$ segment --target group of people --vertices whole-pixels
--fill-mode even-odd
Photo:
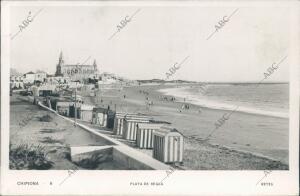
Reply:
[[[164,101],[168,101],[175,102],[176,100],[176,98],[172,96],[173,97],[163,96],[159,96],[159,100]]]
[[[142,93],[148,96],[149,94],[149,92],[143,90],[139,90],[139,93]]]
[[[152,107],[154,104],[153,100],[150,100],[149,96],[149,92],[148,92],[144,90],[139,90],[139,94],[140,93],[145,95],[145,102],[147,109],[149,109],[151,105]],[[159,97],[158,97],[160,101],[175,102],[176,100],[176,98],[172,96],[169,96],[159,95]],[[186,100],[185,97],[181,106],[178,110],[178,112],[180,112],[190,110],[190,106],[192,106],[188,103],[186,103]],[[102,105],[103,101],[102,97],[101,96],[100,101]],[[125,100],[126,96],[124,93],[122,97],[123,97]],[[113,104],[111,100],[110,103],[111,106]],[[201,113],[201,109],[200,108],[198,112]]]

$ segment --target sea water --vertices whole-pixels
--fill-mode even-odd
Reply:
[[[228,110],[233,110],[238,107],[238,111],[247,113],[270,116],[284,118],[289,118],[289,84],[213,84],[197,85],[193,84],[189,85],[178,86],[175,88],[169,88],[161,89],[160,91],[167,95],[171,95],[179,98],[179,101],[183,101],[204,107],[213,109]]]

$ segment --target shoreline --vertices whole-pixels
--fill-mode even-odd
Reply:
[[[258,156],[252,153],[238,151],[234,149],[229,148],[223,145],[211,143],[205,143],[194,140],[189,139],[185,139],[185,145],[184,164],[181,168],[188,170],[239,170],[243,169],[252,170],[263,170],[267,169],[278,170],[284,170],[288,169],[288,165],[285,164],[278,161],[269,159],[265,157]],[[56,131],[50,134],[55,134],[54,138],[58,141],[61,141],[63,146],[65,142],[69,143],[73,145],[77,145],[80,143],[85,143],[85,140],[74,141],[74,137],[79,138],[75,135],[84,134],[80,132],[76,132],[69,130],[74,134],[63,134],[67,137],[57,135],[60,131],[66,132],[61,130],[56,133]],[[51,153],[51,158],[59,165],[54,169],[64,169],[63,164],[67,164],[67,167],[71,166],[68,160],[58,159],[55,154]],[[31,131],[30,125],[35,120],[31,120],[28,127],[21,132],[28,134],[28,138],[24,138],[24,141],[28,140],[32,142],[37,142],[30,134],[27,129],[30,128],[31,132],[35,133],[36,127]],[[58,120],[54,125],[52,122],[51,126],[57,127],[61,127],[63,122],[62,120]],[[151,150],[140,150],[150,156],[151,156],[152,152]],[[61,148],[55,149],[61,153],[58,154],[63,154],[67,153]],[[41,112],[45,114],[47,111],[39,110],[35,112],[36,114]],[[55,147],[50,145],[48,151],[53,151]],[[19,140],[16,138],[11,138],[14,144]],[[112,133],[106,132],[109,137],[113,137]],[[16,136],[23,141],[21,134]],[[14,107],[17,108],[22,106],[15,105]],[[133,144],[128,144],[126,145],[131,145],[136,146]],[[112,170],[114,168],[108,167]],[[44,132],[40,137],[45,134]],[[26,115],[24,112],[22,115]],[[126,141],[122,141],[125,143],[126,144]],[[35,108],[35,106],[30,106]],[[101,132],[101,128],[99,131]]]
[[[285,164],[282,159],[277,159],[267,155],[261,154],[263,153],[252,152],[248,150],[239,149],[231,147],[232,146],[227,146],[223,144],[221,147],[226,148],[230,150],[233,150],[237,152],[244,153],[249,153],[253,155],[254,156],[271,160],[272,161],[277,161],[281,162]],[[178,100],[177,103],[184,104],[188,104],[193,106],[194,107],[199,107],[204,108],[208,110],[214,111],[215,110],[226,113],[234,110],[218,108],[214,108],[203,106],[197,104],[192,102],[187,102],[190,100],[186,100],[186,102],[185,102]],[[273,118],[285,119],[289,120],[289,117],[274,116],[265,114],[258,113],[254,113],[243,111],[238,110],[233,113],[241,113],[247,115],[259,116]],[[163,89],[159,89],[155,90],[163,95],[168,96],[184,99],[182,97],[173,95],[167,93],[161,92],[165,89]],[[221,144],[217,143],[208,142],[207,144],[215,147],[219,147],[220,145]],[[177,88],[187,88],[185,87],[177,87],[171,86],[167,88],[166,89]],[[193,138],[187,137],[184,135],[185,138],[191,139]],[[201,141],[196,139],[196,141]],[[288,155],[287,158],[289,157]]]
[[[196,105],[190,104],[190,110],[179,113],[178,108],[183,104],[180,101],[172,102],[159,101],[158,97],[163,95],[156,86],[146,85],[148,86],[142,86],[126,87],[121,91],[117,92],[114,90],[104,93],[102,97],[103,100],[102,107],[106,107],[109,105],[113,110],[116,103],[117,111],[131,112],[135,111],[146,114],[153,115],[156,120],[171,122],[173,127],[176,128],[186,136],[185,142],[199,143],[199,145],[203,145],[203,138],[208,135],[208,128],[211,124],[210,130],[213,126],[213,123],[220,117],[221,117],[224,111],[207,108],[201,108],[201,113],[197,113],[200,107]],[[288,147],[284,147],[283,149],[275,149],[271,148],[261,149],[251,148],[255,145],[247,141],[250,139],[246,136],[243,136],[243,140],[244,144],[240,144],[240,136],[230,135],[223,133],[225,130],[218,130],[210,140],[208,144],[212,146],[217,145],[229,149],[226,151],[235,151],[242,156],[249,153],[253,156],[257,156],[260,159],[267,159],[272,162],[272,161],[277,162],[279,159],[282,164],[287,166],[288,162],[287,153],[288,155]],[[243,121],[239,121],[241,115],[245,122],[248,122],[250,129],[254,122],[264,120],[268,123],[273,122],[275,117],[263,117],[251,114],[245,114],[238,111],[234,114],[233,114],[228,124],[236,123],[243,124]],[[201,151],[192,152],[194,148],[187,145],[184,146],[189,146],[186,154],[193,153],[192,157],[197,157]],[[147,97],[154,102],[154,105],[147,109],[145,103],[145,97]],[[87,98],[89,103],[96,105],[95,99],[92,97]],[[235,127],[226,130],[226,132],[231,129],[236,131],[240,129]],[[241,135],[248,132],[249,128],[244,128],[243,133]],[[280,119],[277,121],[283,121],[285,125],[287,123],[286,119]],[[150,93],[146,95],[139,91],[146,91]],[[164,85],[159,88],[168,88],[168,85]],[[191,137],[196,135],[192,142],[190,137]],[[254,134],[251,139],[256,139],[257,138]],[[245,119],[251,119],[251,122],[245,121]],[[227,125],[224,125],[221,129],[225,129]],[[186,130],[185,127],[190,127],[190,130]],[[192,130],[199,130],[200,126],[200,131],[193,132]],[[126,93],[126,98],[121,97]],[[111,95],[116,95],[112,100]],[[282,143],[281,140],[276,138],[276,140]],[[272,137],[276,136],[276,134],[272,134]],[[194,165],[190,168],[194,169]],[[271,126],[276,127],[276,124]],[[205,123],[201,123],[202,120]],[[287,140],[289,138],[285,136]],[[212,154],[211,156],[216,156]]]
[[[218,102],[217,100],[213,100],[215,101],[209,103],[206,99],[197,98],[197,101],[196,99],[190,100],[192,99],[186,99],[186,102],[181,101],[177,101],[182,104],[186,103],[194,105],[199,107],[204,108],[215,110],[219,110],[229,112],[227,111],[231,111],[235,110],[231,108],[239,107],[239,108],[236,112],[244,113],[247,114],[258,115],[277,118],[289,119],[289,114],[284,112],[276,111],[270,111],[259,109],[252,108],[248,106],[244,106],[237,103],[238,104],[226,103]],[[172,96],[178,99],[184,99],[184,97],[179,95],[179,92],[172,92],[173,89],[178,89],[180,92],[180,88],[184,88],[186,89],[188,87],[171,87],[171,88],[160,89],[156,90],[161,93],[165,96]],[[212,106],[214,105],[220,105],[218,106]]]

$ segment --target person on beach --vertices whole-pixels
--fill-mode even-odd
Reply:
[[[181,109],[186,110],[190,109],[189,108],[189,104],[183,104]]]

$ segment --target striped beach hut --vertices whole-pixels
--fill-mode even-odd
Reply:
[[[123,130],[124,120],[125,116],[133,116],[137,114],[130,113],[120,112],[116,112],[115,118],[114,120],[113,133],[116,135],[123,135]]]
[[[123,123],[123,138],[127,140],[131,140],[134,141],[136,140],[137,132],[137,124],[142,123],[149,123],[152,118],[148,116],[137,115],[133,115],[131,116],[126,116]]]
[[[62,101],[58,101],[56,104],[56,110],[58,113],[58,114],[69,117],[70,115],[70,106],[74,103],[70,102]]]
[[[106,127],[110,129],[113,129],[114,125],[114,121],[116,112],[112,110],[108,110],[107,115],[107,123]]]
[[[183,150],[184,148],[183,135],[175,129],[174,128],[163,126],[165,127],[162,127],[158,130],[153,133],[153,158],[163,162],[168,163],[182,162],[183,160]]]
[[[92,123],[94,124],[98,124],[103,127],[112,128],[113,128],[115,115],[115,112],[111,110],[105,108],[101,108],[100,107],[96,108],[93,108],[92,117]]]
[[[108,109],[104,108],[99,108],[99,107],[97,108],[93,108],[92,115],[92,123],[94,124],[98,124],[103,127],[106,127],[107,123],[107,115]]]
[[[77,107],[75,108],[75,104],[73,101],[71,105],[70,104],[69,117],[70,117],[74,118],[75,116],[75,110],[76,109],[76,116],[77,119],[80,119],[80,111],[81,103],[76,103],[76,106]]]
[[[153,147],[153,132],[158,130],[165,124],[151,123],[139,123],[137,126],[137,134],[136,143],[139,148],[144,149],[142,148],[148,149],[152,149]]]
[[[95,106],[91,105],[82,104],[80,107],[80,118],[81,120],[91,122],[92,120],[93,109],[94,107]]]

